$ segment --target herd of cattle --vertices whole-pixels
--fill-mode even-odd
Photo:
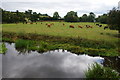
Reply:
[[[50,28],[53,24],[54,26],[54,23],[48,24],[46,22],[46,26]],[[87,28],[93,28],[93,26],[87,25],[84,26]],[[75,28],[75,26],[73,25],[69,25],[69,28]],[[99,24],[95,24],[99,27],[102,27],[104,25]],[[104,26],[104,30],[110,27],[108,27],[108,26]],[[78,28],[83,28],[83,26],[78,25]],[[65,26],[64,22],[62,25]],[[41,22],[41,24],[42,24],[42,23]]]
[[[48,24],[47,22],[45,25],[50,28],[53,24],[54,26],[54,23],[49,24],[51,23]],[[85,25],[86,28],[93,28],[93,26],[89,25]],[[103,27],[103,25],[99,24],[94,24],[99,27]],[[69,28],[75,28],[75,26],[73,25],[69,25]],[[78,28],[83,28],[83,26],[79,25],[78,24]],[[104,30],[110,27],[108,27],[108,26],[104,26]],[[61,24],[64,26],[65,26],[65,23]],[[33,23],[32,21],[30,24],[33,24]],[[41,24],[43,24],[42,21]],[[34,23],[35,24],[36,24],[38,23]],[[26,22],[26,24],[27,24],[27,23]]]

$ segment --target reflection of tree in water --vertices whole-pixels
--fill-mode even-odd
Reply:
[[[103,65],[107,67],[112,67],[110,68],[117,70],[120,74],[120,57],[104,57],[105,61],[104,61]]]
[[[36,50],[29,50],[25,48],[14,48],[19,52],[19,56],[20,54],[24,55],[27,54],[31,54],[33,52],[31,51],[36,51],[41,54],[44,52],[40,52]]]
[[[32,51],[25,48],[16,48],[15,46],[15,49],[19,52],[19,56],[21,54],[25,55],[26,54],[30,54],[31,52]]]

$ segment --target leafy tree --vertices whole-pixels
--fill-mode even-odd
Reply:
[[[82,18],[81,16],[81,21],[83,22],[87,22],[88,21],[88,17],[87,14],[83,14]]]
[[[98,17],[97,20],[99,22],[105,24],[107,24],[108,15],[107,14],[103,14],[103,15]]]
[[[31,21],[36,22],[38,19],[39,15],[35,12],[34,11],[31,17]]]
[[[95,18],[95,14],[92,12],[90,12],[88,18],[89,23],[90,22],[94,22]]]
[[[115,8],[114,8],[111,10],[110,11],[108,14],[108,24],[110,28],[110,29],[117,30],[119,31],[119,35],[120,33],[120,10],[118,10]]]
[[[77,12],[71,11],[69,12],[68,12],[66,16],[64,18],[65,21],[68,22],[78,22],[79,20],[78,15],[77,17]]]
[[[54,20],[56,20],[60,19],[60,17],[58,13],[59,12],[54,12],[53,17]]]

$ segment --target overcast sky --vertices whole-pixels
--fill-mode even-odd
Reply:
[[[78,16],[82,16],[84,13],[89,14],[90,12],[94,12],[96,15],[100,15],[106,13],[114,7],[118,7],[118,4],[119,0],[3,0],[2,3],[2,8],[9,11],[17,11],[15,10],[24,11],[30,9],[34,11],[35,12],[45,14],[47,13],[48,15],[52,16],[55,11],[59,12],[59,15],[63,17],[64,16],[65,16],[67,12],[72,11],[74,11],[78,13]]]

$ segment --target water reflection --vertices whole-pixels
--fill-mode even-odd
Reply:
[[[88,66],[94,63],[95,62],[102,63],[104,59],[105,58],[99,57],[93,57],[86,55],[77,55],[66,51],[62,52],[61,50],[57,51],[58,50],[53,51],[45,52],[47,53],[40,54],[34,51],[33,53],[33,51],[29,53],[24,53],[24,55],[20,54],[19,53],[14,47],[16,46],[13,44],[9,45],[11,44],[6,43],[6,45],[8,49],[5,55],[3,55],[3,73],[3,78],[84,78],[85,76],[84,72],[87,70]]]

